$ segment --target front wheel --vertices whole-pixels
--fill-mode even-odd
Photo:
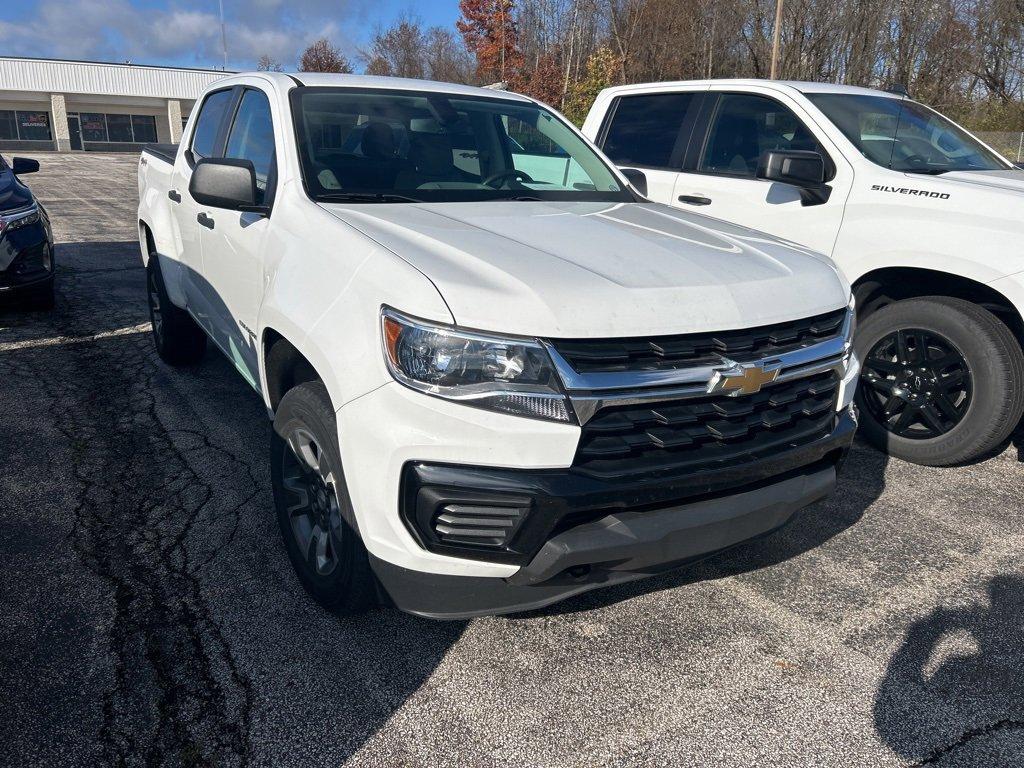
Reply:
[[[991,313],[970,302],[948,297],[927,297],[890,303],[870,315],[859,325],[855,346],[863,367],[856,397],[862,412],[861,433],[878,448],[898,458],[917,464],[944,466],[965,463],[987,455],[1005,441],[1017,425],[1024,410],[1024,354],[1009,328]]]
[[[327,391],[320,381],[299,384],[285,394],[276,411],[271,442],[271,469],[273,490],[279,525],[290,560],[303,587],[322,607],[336,614],[359,613],[373,606],[376,596],[375,581],[362,540],[351,524],[354,519],[337,442],[336,420]]]

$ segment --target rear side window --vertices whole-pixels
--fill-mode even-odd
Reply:
[[[687,136],[683,136],[683,126],[690,123],[688,118],[698,101],[696,92],[629,96],[621,97],[617,103],[601,149],[618,165],[632,165],[656,168],[669,168],[678,169]]]
[[[255,168],[258,193],[261,198],[265,197],[272,174],[275,156],[274,151],[274,133],[270,107],[267,96],[261,91],[248,88],[244,93],[235,116],[228,138],[225,157],[250,160]],[[262,199],[257,202],[262,204]]]
[[[233,93],[230,89],[216,92],[208,96],[201,108],[192,140],[191,151],[196,158],[205,158],[212,157],[215,152],[218,133],[225,114],[230,105]]]

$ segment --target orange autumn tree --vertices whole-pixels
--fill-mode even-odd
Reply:
[[[518,45],[517,26],[515,20],[515,0],[460,0],[459,5],[462,17],[455,23],[467,46],[475,55],[477,64],[476,73],[481,82],[485,83],[518,81],[522,72],[523,58]]]

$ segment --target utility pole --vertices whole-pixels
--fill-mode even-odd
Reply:
[[[226,71],[228,63],[228,59],[226,41],[226,35],[223,5],[223,0],[219,0],[219,5],[221,28],[221,36],[223,59],[223,65],[222,69]]]
[[[778,75],[778,70],[780,47],[783,6],[783,0],[776,0],[776,10],[774,27],[770,70],[770,79],[777,79]]]

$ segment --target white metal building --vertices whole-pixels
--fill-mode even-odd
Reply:
[[[182,128],[196,99],[209,83],[232,73],[213,70],[0,56],[0,150],[113,151],[136,151],[148,142],[175,143],[180,139]]]

